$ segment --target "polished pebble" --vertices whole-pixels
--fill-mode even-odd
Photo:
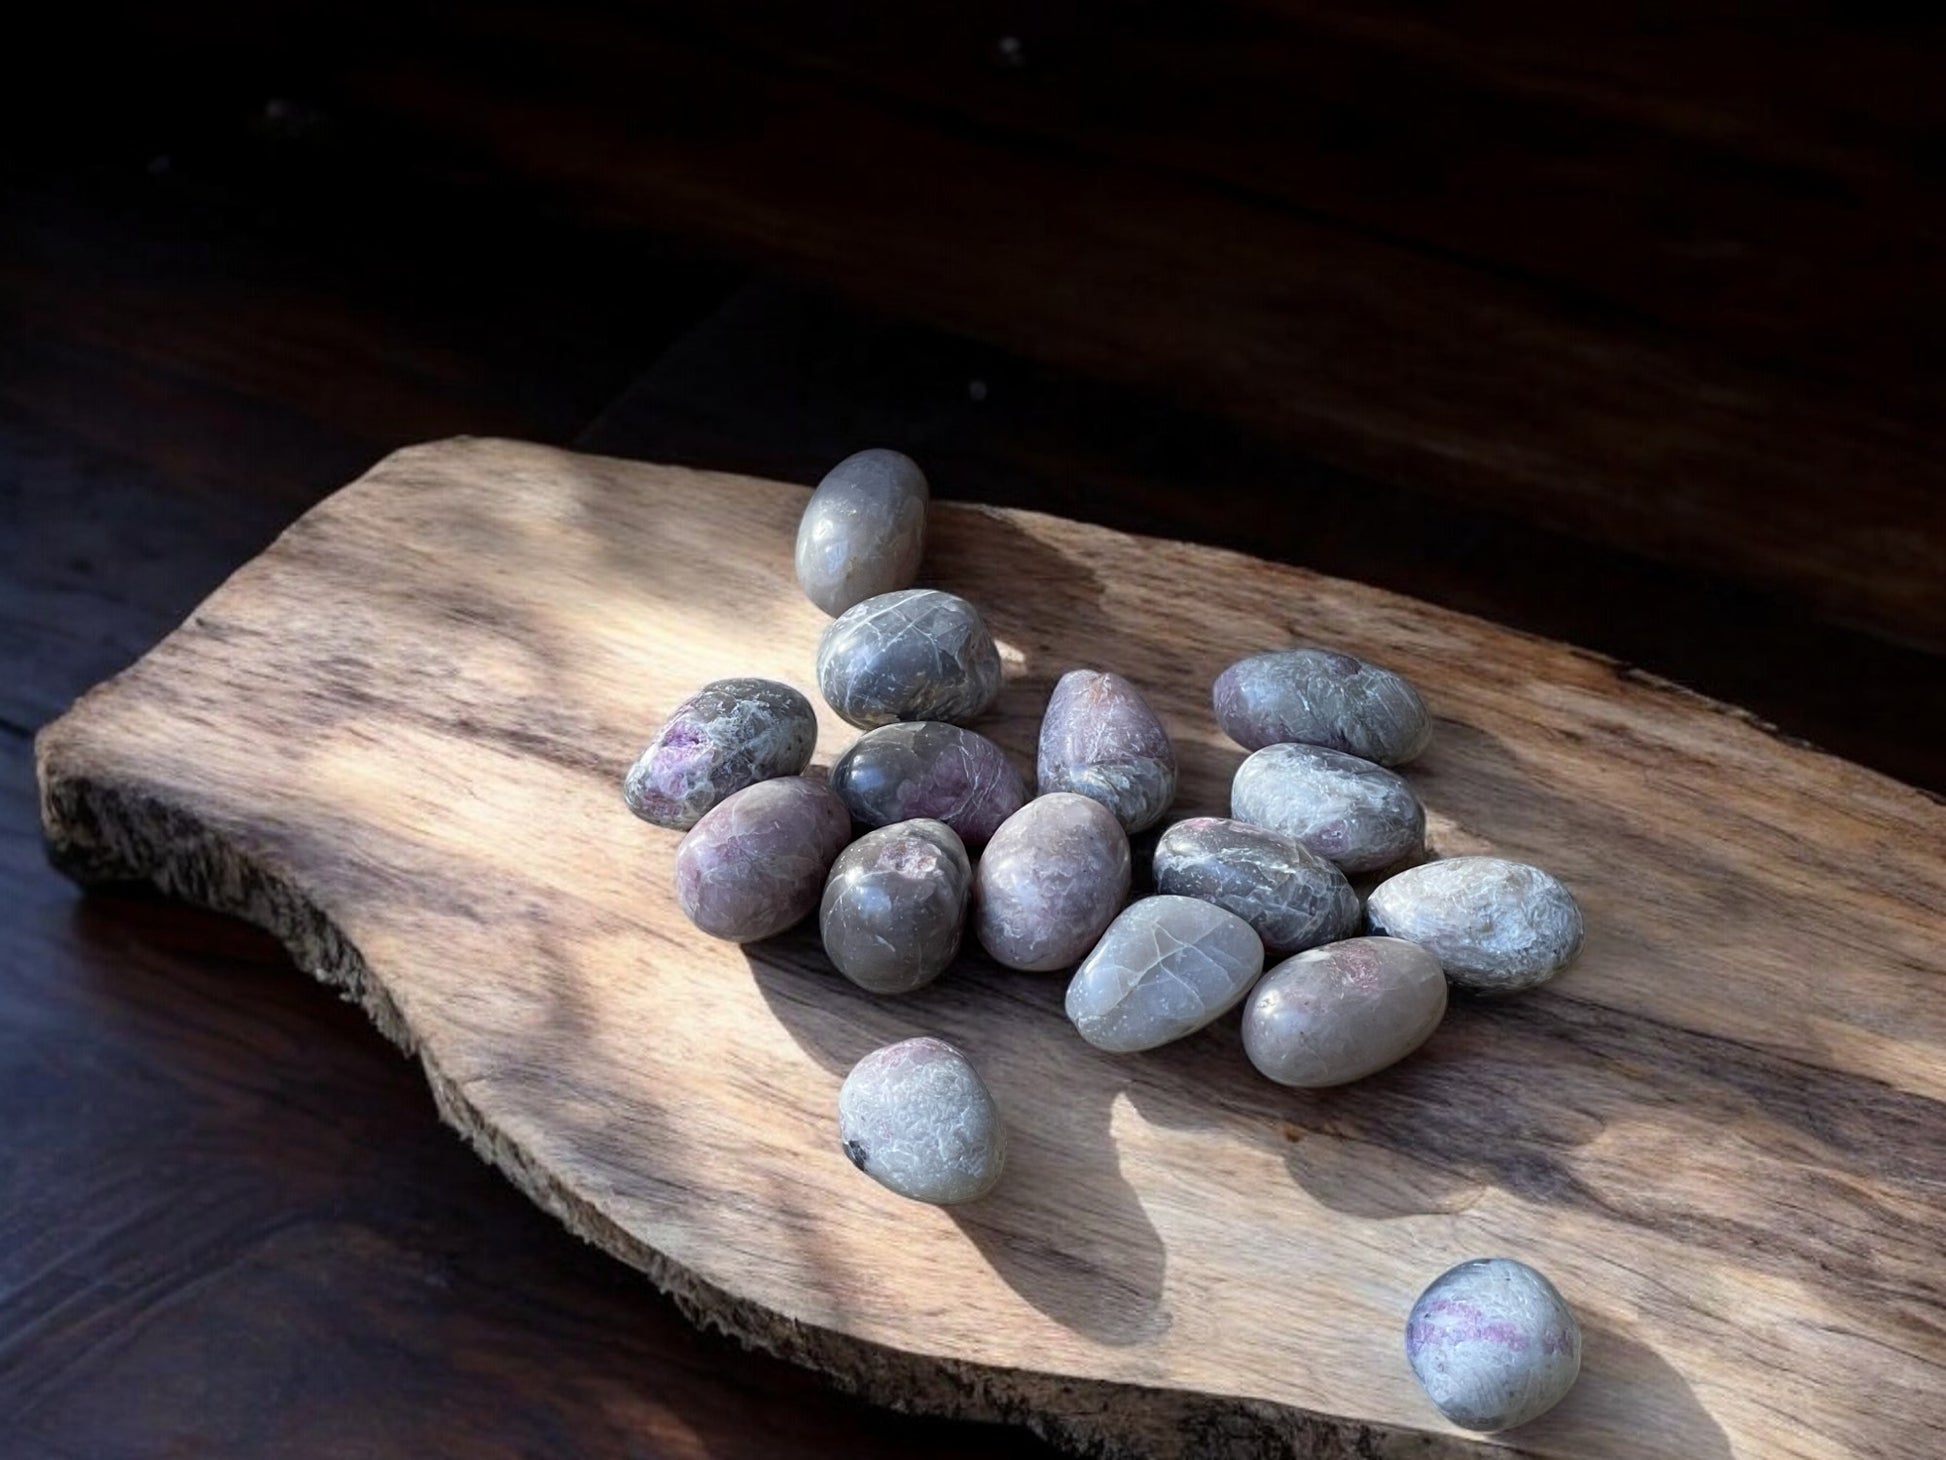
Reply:
[[[1039,793],[1066,791],[1086,795],[1108,807],[1130,834],[1142,831],[1159,820],[1175,799],[1178,773],[1174,747],[1159,720],[1135,686],[1119,674],[1076,669],[1063,675],[1053,690],[1041,725],[1037,769]]]
[[[1347,872],[1373,871],[1391,865],[1423,849],[1425,830],[1424,808],[1402,777],[1372,762],[1319,746],[1278,743],[1248,756],[1233,777],[1231,813],[1238,820],[1282,831]]]
[[[897,451],[879,448],[860,451],[838,463],[820,482],[802,516],[796,541],[795,566],[800,586],[813,603],[834,617],[870,597],[910,587],[917,575],[923,554],[929,490],[925,475],[910,458]]]
[[[1370,931],[1397,937],[1426,946],[1438,959],[1452,983],[1481,993],[1510,993],[1540,985],[1573,961],[1583,941],[1583,918],[1575,899],[1558,879],[1534,866],[1495,857],[1475,856],[1433,861],[1397,874],[1374,888],[1366,904]]]
[[[1242,1033],[1246,1055],[1261,1073],[1282,1085],[1318,1089],[1355,1081],[1400,1061],[1426,1041],[1439,1024],[1447,1005],[1447,982],[1436,958],[1423,948],[1397,939],[1365,937],[1338,942],[1300,953],[1269,970],[1251,992],[1244,1006]]]
[[[977,610],[964,599],[941,591],[916,589],[878,595],[851,607],[824,629],[817,653],[817,676],[821,692],[834,711],[851,724],[868,728],[899,721],[969,721],[985,711],[998,693],[1002,673],[998,652]]]
[[[1341,751],[1384,765],[1404,764],[1422,752],[1431,739],[1431,718],[1417,691],[1402,676],[1349,654],[1323,648],[1307,647],[1254,655],[1229,666],[1213,684],[1213,701],[1217,719],[1226,734],[1249,750],[1280,743],[1307,743]]]
[[[1406,1329],[1406,1355],[1415,1375],[1432,1402],[1448,1420],[1466,1430],[1491,1433],[1526,1424],[1555,1406],[1572,1388],[1580,1371],[1582,1340],[1578,1322],[1555,1286],[1534,1268],[1510,1258],[1466,1261],[1443,1274],[1426,1289],[1412,1309]]]
[[[915,819],[873,830],[844,850],[832,866],[820,905],[820,928],[825,952],[839,971],[861,987],[880,994],[906,993],[934,981],[951,962],[960,945],[972,882],[972,866],[960,839],[947,824],[937,820]]]
[[[1186,819],[1167,828],[1156,843],[1151,863],[1156,892],[1200,898],[1237,915],[1249,924],[1272,954],[1286,954],[1351,936],[1363,916],[1357,895],[1340,869],[1283,832],[1230,819],[1205,817]]]
[[[706,934],[737,942],[750,942],[782,932],[817,909],[829,867],[850,839],[851,819],[842,802],[823,784],[796,776],[761,781],[728,797],[702,817],[680,842],[675,859],[675,891],[681,910]]]
[[[1018,969],[1047,972],[1071,968],[1092,948],[1126,900],[1132,870],[1128,838],[1111,813],[1097,801],[1071,793],[1054,793],[1029,802],[995,832],[975,872],[975,927],[981,945],[1000,963]]]
[[[939,1038],[918,1037],[881,1048],[862,1058],[844,1079],[839,1096],[839,1127],[843,1153],[861,1170],[894,1193],[925,1203],[950,1204],[974,1200],[990,1191],[1003,1174],[1007,1141],[1000,1112],[977,1071],[959,1050]]]
[[[933,818],[944,822],[969,844],[980,845],[1027,800],[1022,778],[998,744],[974,731],[935,720],[884,725],[861,736],[834,766],[830,783],[858,821],[873,827],[916,818]]]
[[[757,677],[716,680],[678,704],[626,775],[622,794],[633,813],[659,826],[685,831],[726,796],[762,780],[801,773],[813,753],[818,729],[811,701],[789,685]]]
[[[1126,1053],[1152,1049],[1194,1033],[1235,1006],[1262,972],[1263,945],[1245,921],[1214,904],[1188,897],[1158,895],[1137,900],[1117,917],[1072,977],[1065,997],[1065,1012],[1086,1042],[1109,1052]]]

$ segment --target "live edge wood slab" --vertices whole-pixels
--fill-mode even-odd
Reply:
[[[875,1000],[830,974],[809,930],[743,949],[697,935],[668,891],[675,841],[621,808],[620,773],[665,711],[708,678],[762,673],[808,686],[821,615],[799,596],[789,566],[799,487],[463,439],[400,452],[304,517],[135,667],[92,692],[38,738],[44,826],[55,858],[82,881],[137,878],[268,927],[420,1062],[440,1111],[482,1154],[573,1230],[649,1274],[695,1316],[899,1407],[1016,1419],[1087,1453],[1172,1456],[1533,1454],[1571,1456],[1933,1456],[1946,1410],[1946,809],[1915,791],[1776,737],[1746,717],[1583,653],[1345,581],[1025,513],[937,506],[926,576],[986,608],[1010,675],[988,730],[1029,766],[1041,705],[1060,671],[1095,663],[1136,679],[1180,744],[1183,814],[1220,811],[1240,753],[1212,725],[1206,686],[1234,656],[1299,639],[1343,645],[1410,674],[1439,718],[1435,747],[1412,768],[1440,852],[1492,850],[1546,864],[1575,888],[1590,927],[1582,960],[1537,994],[1457,1007],[1421,1054],[1382,1076],[1330,1093],[1287,1092],[1252,1074],[1231,1024],[1141,1058],[1092,1052],[1061,1018],[1062,978],[1008,973],[974,957],[918,996]],[[1587,1328],[1583,1381],[1557,1412],[1493,1441],[1452,1433],[1422,1399],[1401,1357],[1403,1316],[1425,1282],[1456,1260],[1517,1255],[1556,1279]],[[975,1055],[1013,1128],[1009,1175],[986,1202],[952,1212],[905,1204],[855,1172],[836,1149],[834,1095],[848,1064],[878,1043],[936,1031]],[[827,766],[855,733],[825,712],[817,762]]]

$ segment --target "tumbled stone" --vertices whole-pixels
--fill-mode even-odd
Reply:
[[[916,818],[870,832],[840,853],[826,882],[820,909],[820,927],[825,952],[840,972],[865,989],[882,994],[906,993],[932,982],[950,964],[960,945],[972,882],[972,866],[959,837],[942,821]]]
[[[1247,749],[1292,742],[1324,746],[1384,765],[1398,765],[1420,754],[1431,739],[1431,718],[1417,691],[1401,676],[1349,654],[1313,646],[1253,655],[1230,666],[1216,680],[1212,691],[1216,716],[1225,733]]]
[[[1155,891],[1206,900],[1246,920],[1272,954],[1285,954],[1348,937],[1360,925],[1361,909],[1357,896],[1340,868],[1283,832],[1233,819],[1191,818],[1168,827],[1157,842],[1151,862]]]
[[[1246,1055],[1260,1072],[1278,1083],[1301,1088],[1319,1088],[1352,1082],[1390,1066],[1418,1048],[1438,1026],[1447,1005],[1447,982],[1436,958],[1417,945],[1390,938],[1366,937],[1337,942],[1298,954],[1269,970],[1248,996],[1241,1028]]]
[[[798,776],[761,781],[733,794],[705,814],[680,842],[675,859],[675,888],[679,906],[697,927],[713,936],[741,943],[762,939],[790,928],[817,908],[829,867],[850,838],[851,819],[842,802],[824,785]]]
[[[1435,1406],[1456,1426],[1478,1432],[1499,1432],[1530,1422],[1557,1404],[1572,1389],[1580,1370],[1582,1342],[1579,1324],[1558,1289],[1536,1269],[1510,1258],[1466,1261],[1443,1274],[1426,1289],[1412,1309],[1406,1329],[1406,1354],[1416,1377]]]
[[[1129,888],[1131,861],[1127,836],[1112,814],[1097,801],[1071,793],[1054,793],[1029,802],[997,829],[980,860],[975,873],[975,927],[981,945],[1001,964],[1029,971],[1054,971],[1072,967],[1095,944],[1121,907]]]
[[[837,616],[867,598],[910,587],[917,575],[923,554],[929,489],[924,473],[910,458],[895,450],[867,449],[847,457],[829,471],[814,492],[800,521],[795,554],[796,575],[805,594],[826,613]]]
[[[1141,831],[1157,822],[1176,797],[1177,765],[1173,745],[1158,718],[1133,684],[1118,674],[1076,669],[1063,675],[1053,690],[1041,726],[1038,755],[1038,792],[1066,791],[1086,795],[1108,807],[1130,834]]]
[[[625,776],[623,797],[633,813],[659,826],[684,831],[727,796],[761,780],[800,774],[813,755],[817,731],[815,712],[808,698],[787,684],[759,678],[731,678],[712,682],[678,705]]]
[[[1085,1041],[1114,1054],[1148,1050],[1187,1036],[1224,1014],[1241,1000],[1262,971],[1263,946],[1245,921],[1213,904],[1189,897],[1158,895],[1139,900],[1121,912],[1077,970],[1066,992],[1065,1011]]]
[[[999,1110],[976,1070],[959,1050],[939,1038],[918,1037],[880,1048],[859,1061],[844,1080],[839,1095],[839,1127],[843,1151],[856,1167],[893,1192],[920,1202],[948,1204],[971,1201],[987,1193],[999,1181],[1005,1162],[1006,1136]]]
[[[873,827],[916,818],[933,818],[944,822],[969,844],[981,844],[1027,800],[1024,782],[1000,746],[974,731],[935,720],[890,724],[864,734],[832,768],[832,785],[856,820]]]
[[[899,721],[968,721],[988,709],[998,692],[1002,670],[997,650],[977,610],[964,599],[940,590],[912,590],[881,594],[852,607],[828,625],[821,636],[817,659],[818,684],[829,705],[849,723],[867,728]]]
[[[1433,861],[1397,874],[1375,888],[1366,902],[1370,931],[1422,944],[1438,958],[1451,983],[1486,994],[1515,992],[1543,983],[1568,965],[1579,951],[1583,937],[1583,917],[1572,895],[1560,881],[1537,867],[1496,857],[1474,856]]]
[[[1348,872],[1370,871],[1389,866],[1424,847],[1425,811],[1403,778],[1370,761],[1317,746],[1280,743],[1255,752],[1238,768],[1232,784],[1231,807],[1235,819],[1281,831]]]

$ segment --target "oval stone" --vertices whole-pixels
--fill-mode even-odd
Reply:
[[[1368,760],[1313,745],[1279,744],[1255,752],[1241,764],[1232,783],[1231,808],[1235,819],[1281,831],[1349,873],[1384,868],[1423,848],[1426,816],[1417,796],[1400,776]]]
[[[1027,801],[1022,778],[998,744],[974,731],[935,720],[890,724],[864,734],[832,769],[831,784],[857,820],[871,827],[917,818],[932,818],[946,823],[967,843],[979,845]]]
[[[972,865],[958,836],[941,820],[914,819],[872,831],[844,850],[832,866],[820,906],[820,928],[825,952],[841,973],[863,988],[881,994],[906,993],[934,981],[952,961],[960,945],[972,880]]]
[[[1131,861],[1127,836],[1111,813],[1097,801],[1071,793],[1055,793],[1030,801],[996,831],[980,860],[975,872],[975,926],[980,943],[999,963],[1018,969],[1047,972],[1072,967],[1093,947],[1123,904],[1129,888]]]
[[[1447,1005],[1447,982],[1437,960],[1426,949],[1397,939],[1369,937],[1338,942],[1303,952],[1271,968],[1251,992],[1245,1006],[1242,1028],[1245,1051],[1254,1066],[1271,1080],[1294,1087],[1319,1088],[1352,1082],[1392,1065],[1422,1045],[1439,1024]]]
[[[1214,681],[1213,700],[1216,716],[1225,733],[1249,750],[1290,742],[1320,745],[1389,766],[1409,761],[1423,751],[1431,736],[1431,717],[1417,692],[1402,676],[1352,655],[1323,648],[1308,647],[1258,654],[1231,665]]]
[[[1408,869],[1382,882],[1367,898],[1367,918],[1371,931],[1421,944],[1435,955],[1453,984],[1485,993],[1517,992],[1543,983],[1568,965],[1579,951],[1583,937],[1583,917],[1572,895],[1560,881],[1537,867],[1496,857],[1474,856],[1439,860]]]
[[[1156,892],[1201,898],[1245,919],[1272,954],[1287,954],[1350,936],[1358,927],[1362,911],[1356,894],[1340,869],[1283,832],[1224,818],[1192,818],[1168,827],[1157,842],[1151,863]]]
[[[910,458],[894,450],[875,448],[852,454],[830,470],[813,493],[800,522],[795,551],[796,576],[807,597],[828,614],[837,616],[867,598],[910,587],[917,575],[923,554],[929,489],[924,473]]]
[[[998,692],[1002,670],[997,650],[977,610],[963,598],[942,591],[916,589],[878,595],[852,607],[828,625],[821,636],[817,658],[817,681],[828,704],[849,723],[868,728],[899,721],[968,721],[988,709]]]
[[[1545,1276],[1526,1264],[1504,1257],[1464,1262],[1435,1279],[1414,1305],[1406,1327],[1406,1355],[1416,1377],[1435,1406],[1456,1426],[1478,1432],[1499,1432],[1527,1423],[1556,1405],[1572,1388],[1580,1371],[1582,1339],[1578,1323],[1561,1294]]]
[[[1038,792],[1068,791],[1088,796],[1107,806],[1130,834],[1141,831],[1157,822],[1175,799],[1178,772],[1174,747],[1158,718],[1132,683],[1118,674],[1076,669],[1063,675],[1055,686],[1042,722],[1038,752]]]
[[[634,814],[662,827],[685,831],[725,797],[761,780],[800,774],[812,757],[817,733],[816,714],[808,698],[790,685],[759,678],[733,678],[710,682],[675,708],[624,778],[624,799]]]
[[[974,1200],[990,1191],[1003,1173],[1006,1148],[1005,1130],[998,1108],[976,1070],[958,1049],[939,1038],[918,1037],[881,1048],[862,1058],[845,1078],[839,1094],[839,1131],[844,1154],[861,1170],[894,1193],[922,1202],[948,1204]]]
[[[1096,1047],[1117,1054],[1153,1049],[1191,1034],[1227,1012],[1241,1000],[1262,971],[1263,946],[1245,921],[1213,904],[1189,897],[1158,895],[1139,900],[1121,912],[1076,972],[1066,992],[1065,1011],[1083,1038]]]
[[[755,941],[782,932],[816,910],[829,867],[850,839],[851,820],[842,802],[824,785],[798,776],[763,781],[734,793],[704,815],[680,842],[675,858],[675,891],[682,910],[699,929],[713,936],[737,942]]]

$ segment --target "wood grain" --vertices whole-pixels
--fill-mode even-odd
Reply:
[[[777,485],[478,440],[404,451],[306,517],[136,666],[40,735],[43,818],[56,857],[81,878],[134,876],[262,923],[419,1058],[443,1115],[545,1207],[673,1292],[695,1316],[905,1407],[1018,1418],[1069,1444],[1150,1454],[1467,1454],[1418,1397],[1398,1355],[1400,1322],[1422,1283],[1452,1260],[1489,1251],[1527,1257],[1555,1276],[1590,1328],[1585,1379],[1563,1409],[1506,1442],[1538,1455],[1927,1455],[1946,1412],[1938,1248],[1946,1229],[1942,815],[1938,803],[1601,660],[1387,594],[1211,550],[1126,537],[1027,513],[941,507],[930,574],[986,605],[1013,671],[991,731],[1024,759],[1050,681],[1072,663],[1107,660],[1142,683],[1183,745],[1185,812],[1213,808],[1235,762],[1202,707],[1209,676],[1238,651],[1302,635],[1373,654],[1417,678],[1441,719],[1438,745],[1415,770],[1441,851],[1493,849],[1547,863],[1576,887],[1592,925],[1583,961],[1532,999],[1458,1009],[1419,1058],[1362,1086],[1305,1097],[1255,1080],[1227,1027],[1140,1060],[1091,1054],[1059,1018],[1060,982],[970,965],[912,1000],[873,1002],[832,978],[803,933],[745,951],[695,937],[666,895],[673,842],[619,811],[614,783],[650,724],[695,682],[739,670],[804,680],[819,623],[784,571],[801,492]],[[833,1148],[830,1108],[842,1069],[877,1042],[928,1029],[977,1055],[1016,1131],[1012,1175],[991,1201],[958,1215],[909,1207],[858,1178]],[[820,762],[850,738],[827,716]]]

